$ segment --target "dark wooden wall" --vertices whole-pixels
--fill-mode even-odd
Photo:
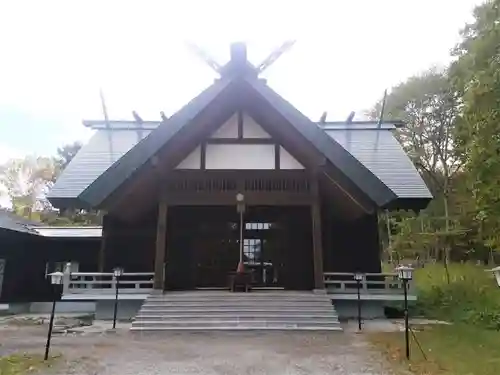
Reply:
[[[81,272],[96,272],[98,268],[98,261],[101,238],[63,238],[51,239],[10,231],[0,230],[0,258],[6,259],[3,285],[0,302],[50,301],[52,297],[50,284],[45,278],[46,262],[55,262],[78,261]],[[354,221],[341,220],[331,212],[329,206],[322,206],[323,248],[324,270],[332,272],[381,272],[380,253],[377,220],[377,215],[366,215]],[[286,232],[279,234],[284,252],[282,258],[284,284],[291,289],[313,289],[313,283],[311,217],[309,207],[275,207],[273,215],[263,213],[256,211],[247,220],[257,220],[281,221]],[[154,210],[135,223],[126,223],[114,218],[108,221],[109,236],[105,254],[105,271],[110,272],[114,266],[123,266],[127,272],[152,272],[154,268],[154,256],[157,214]],[[190,217],[197,214],[194,209],[186,215],[180,214],[182,207],[169,209],[167,240],[167,258],[171,266],[168,271],[174,283],[173,288],[185,287],[190,288],[195,286],[196,282],[195,256],[192,252],[194,247],[203,245],[195,243],[197,234],[190,225]],[[204,220],[210,220],[211,215],[205,216]],[[233,212],[234,221],[238,216]],[[236,210],[230,207],[231,212]]]
[[[79,263],[79,271],[84,272],[95,272],[97,265],[97,258],[100,240],[96,238],[89,239],[85,238],[47,238],[10,231],[0,231],[0,257],[6,260],[2,292],[0,296],[0,302],[27,302],[48,301],[52,299],[52,288],[49,281],[45,277],[47,263],[75,261]]]
[[[337,219],[331,212],[328,206],[322,207],[324,263],[324,268],[325,272],[356,272],[377,273],[381,272],[381,268],[380,247],[378,229],[378,219],[376,214],[363,216],[353,221],[345,221]]]
[[[104,272],[111,272],[113,268],[119,266],[124,268],[125,272],[153,272],[154,268],[154,252],[156,240],[156,228],[157,214],[154,210],[144,215],[140,218],[133,222],[126,222],[112,216],[108,217],[105,222],[106,240],[105,253]]]

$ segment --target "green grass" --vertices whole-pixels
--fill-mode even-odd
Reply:
[[[500,374],[500,289],[491,273],[485,272],[485,268],[470,264],[449,264],[450,283],[448,283],[444,267],[440,264],[431,264],[415,271],[415,285],[419,301],[412,307],[412,314],[453,322],[451,326],[437,326],[427,327],[416,335],[423,348],[428,359],[424,359],[418,347],[412,339],[412,357],[410,362],[406,362],[404,350],[404,333],[380,333],[368,335],[371,341],[395,366],[399,370],[408,370],[417,375],[485,375]]]
[[[375,333],[368,336],[370,340],[387,358],[394,366],[396,370],[409,370],[412,374],[425,375],[500,375],[500,333],[464,324],[459,324],[451,326],[435,326],[416,333],[417,338],[426,354],[427,360],[423,356],[412,337],[411,340],[411,360],[407,362],[405,356],[404,333]]]
[[[51,367],[57,359],[57,357],[51,357],[46,361],[43,360],[43,355],[16,354],[14,355],[0,357],[0,375],[21,375],[30,374],[39,370],[46,368]]]
[[[450,264],[449,268],[450,274],[450,281],[448,285],[443,265],[434,264],[416,271],[415,277],[418,299],[414,313],[431,318],[441,319],[457,323],[466,323],[489,329],[500,330],[500,289],[491,273],[485,272],[485,268],[469,264]]]

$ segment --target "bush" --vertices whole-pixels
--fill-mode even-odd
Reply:
[[[453,322],[463,322],[480,326],[490,329],[500,330],[500,291],[491,273],[485,272],[484,268],[470,264],[451,264],[449,268],[450,272],[450,283],[448,284],[443,265],[429,265],[417,271],[415,277],[418,299],[415,308],[417,313],[430,318],[441,319]]]

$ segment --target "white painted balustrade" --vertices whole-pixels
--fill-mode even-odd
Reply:
[[[72,296],[77,297],[83,295],[101,295],[114,296],[116,292],[117,282],[112,273],[88,272],[70,272],[69,267],[66,267],[63,279],[63,297],[68,298]],[[133,294],[140,295],[152,293],[154,272],[148,272],[146,273],[124,273],[119,279],[119,295],[129,295]]]
[[[403,283],[398,277],[397,273],[366,273],[360,284],[360,294],[365,295],[396,294],[404,294]],[[357,283],[354,279],[354,273],[324,272],[324,280],[325,286],[329,293],[336,294],[357,294]],[[408,291],[411,295],[413,290],[413,285],[412,281],[408,281]]]

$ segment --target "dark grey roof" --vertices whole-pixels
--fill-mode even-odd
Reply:
[[[194,98],[171,117],[168,122],[159,126],[155,129],[146,137],[142,141],[140,147],[133,147],[127,153],[108,168],[80,194],[79,199],[87,203],[93,207],[99,206],[103,201],[129,178],[134,173],[157,153],[166,143],[174,135],[185,126],[185,124],[190,122],[208,106],[224,91],[235,82],[229,79],[220,79],[206,89],[200,94]],[[52,193],[50,197],[56,197]]]
[[[118,129],[132,130],[135,129],[148,129],[150,130],[156,128],[160,123],[160,121],[144,121],[139,124],[135,121],[129,120],[111,120],[106,123],[104,120],[84,120],[83,125],[92,129],[105,129],[110,128],[115,130]]]
[[[370,122],[366,122],[366,126],[359,124],[353,126],[340,123],[325,129],[326,133],[336,141],[366,167],[386,185],[391,189],[398,198],[407,198],[428,199],[432,198],[431,194],[421,177],[390,129],[396,128],[386,124],[379,130]],[[49,197],[56,198],[68,198],[75,199],[122,155],[131,149],[139,141],[137,129],[130,127],[126,130],[108,130],[99,128],[90,140],[79,152],[67,167],[50,192]],[[152,131],[144,129],[142,133],[143,138]],[[104,124],[103,120],[95,124]]]
[[[392,191],[354,157],[348,153],[333,139],[285,100],[264,83],[253,77],[240,79],[222,79],[217,81],[170,118],[167,123],[161,125],[150,133],[141,144],[133,148],[103,173],[79,195],[79,199],[94,207],[99,206],[134,173],[162,148],[181,129],[193,120],[217,98],[224,92],[225,97],[237,96],[243,87],[257,95],[263,106],[267,106],[268,110],[277,111],[278,115],[283,117],[307,140],[332,163],[334,167],[340,171],[343,183],[352,188],[357,189],[375,204],[381,208],[397,198]],[[52,192],[49,197],[55,197],[56,192]]]
[[[328,136],[319,126],[315,126],[313,122],[287,101],[263,82],[257,79],[247,78],[245,81],[274,109],[283,117],[324,155],[325,158],[347,178],[344,183],[352,189],[358,188],[373,202],[379,207],[384,207],[392,201],[397,198],[389,188],[376,177],[373,173],[342,147],[332,138]]]
[[[390,188],[399,199],[411,198],[426,199],[431,199],[432,195],[420,175],[400,144],[394,136],[391,130],[377,130],[376,128],[370,130],[366,129],[362,130],[331,129],[325,130],[328,135],[334,139],[340,144],[378,177],[384,184]]]
[[[39,225],[40,224],[33,221],[28,220],[13,213],[0,209],[0,229],[5,229],[25,233],[34,234],[38,233],[33,229],[31,227]]]
[[[128,130],[122,129],[114,129],[110,130],[104,129],[97,130],[86,145],[84,145],[62,173],[49,193],[47,198],[71,198],[75,199],[115,162],[132,148],[141,139],[145,137],[150,133],[151,129],[143,129],[139,131],[135,128],[129,127]]]

